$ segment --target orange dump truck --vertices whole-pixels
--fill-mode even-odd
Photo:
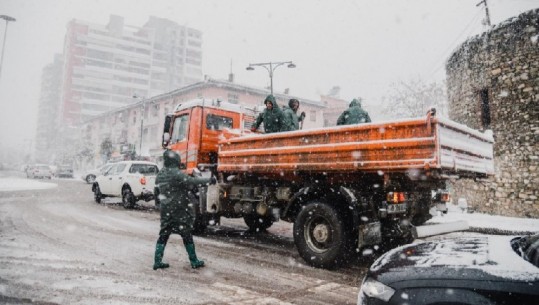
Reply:
[[[430,218],[431,207],[443,211],[450,197],[446,189],[446,181],[460,177],[479,178],[494,174],[492,137],[449,120],[436,117],[434,109],[423,118],[267,134],[252,133],[248,131],[254,120],[255,112],[233,104],[199,99],[180,104],[173,114],[166,116],[162,146],[179,152],[187,173],[201,175],[216,175],[219,183],[201,189],[193,202],[197,215],[196,230],[202,230],[210,223],[219,223],[220,217],[242,217],[249,228],[254,231],[265,230],[278,220],[292,221],[295,244],[301,257],[309,264],[316,267],[329,268],[346,263],[351,256],[366,247],[410,240],[413,226],[421,225]]]

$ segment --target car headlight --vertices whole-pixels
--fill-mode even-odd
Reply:
[[[361,289],[360,294],[363,293],[367,296],[373,298],[379,299],[387,302],[394,295],[395,291],[394,289],[370,278],[367,278],[363,283]]]

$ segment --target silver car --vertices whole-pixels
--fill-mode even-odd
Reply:
[[[97,176],[103,175],[106,171],[110,169],[114,163],[108,163],[106,164],[101,166],[95,169],[89,171],[85,173],[82,177],[83,180],[90,184],[94,183]]]
[[[28,178],[46,178],[51,179],[52,177],[52,173],[51,168],[47,165],[34,165],[27,169],[27,174]]]

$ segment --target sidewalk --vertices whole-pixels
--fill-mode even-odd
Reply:
[[[431,224],[437,224],[461,221],[466,221],[470,228],[468,231],[487,234],[508,235],[525,235],[539,232],[539,219],[535,218],[522,218],[501,216],[478,213],[479,212],[469,213],[464,211],[455,205],[448,204],[448,214],[439,214],[428,221],[427,221],[426,225]]]

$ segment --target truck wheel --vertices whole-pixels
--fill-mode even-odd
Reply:
[[[101,201],[103,197],[99,187],[99,185],[95,185],[94,190],[93,188],[94,194],[94,199],[96,203],[101,203]]]
[[[269,216],[261,216],[257,214],[247,214],[243,216],[245,223],[249,228],[250,231],[255,232],[260,232],[264,231],[270,227],[271,227],[273,223],[273,219]]]
[[[129,187],[124,187],[122,190],[122,204],[125,209],[130,209],[134,207],[136,202],[136,199],[134,195]]]
[[[429,212],[430,209],[433,205],[434,207],[431,196],[431,190],[421,191],[416,195],[417,200],[415,200],[411,215],[412,215],[411,222],[414,226],[418,226],[422,225],[427,221],[432,218]]]
[[[349,254],[352,244],[351,237],[345,221],[344,214],[339,212],[335,207],[319,201],[312,201],[305,206],[299,213],[294,223],[293,232],[296,246],[300,255],[309,265],[320,268],[332,268],[340,266],[348,262]]]
[[[198,213],[195,215],[195,219],[193,227],[193,234],[199,234],[204,233],[208,225],[208,222],[204,216],[204,215]]]

